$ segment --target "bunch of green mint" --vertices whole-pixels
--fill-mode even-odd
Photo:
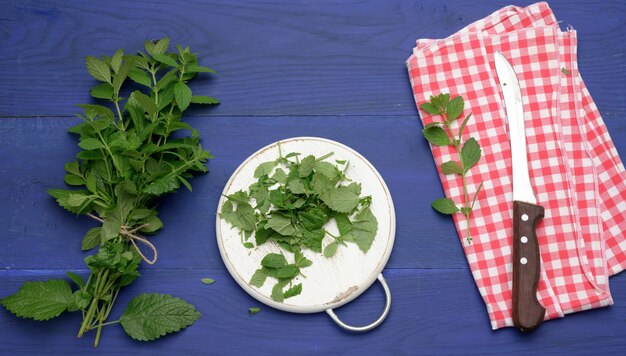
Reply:
[[[450,94],[446,93],[431,97],[429,102],[422,103],[420,107],[425,111],[431,114],[441,116],[442,121],[434,121],[426,125],[422,132],[425,138],[432,144],[438,146],[453,146],[458,153],[459,161],[451,160],[441,164],[441,170],[444,175],[453,174],[461,177],[464,199],[460,209],[452,199],[442,198],[436,200],[431,204],[435,210],[443,214],[461,213],[465,216],[467,224],[467,242],[472,243],[470,231],[471,215],[478,195],[484,184],[481,182],[471,200],[469,194],[466,181],[467,172],[481,159],[481,148],[475,138],[471,137],[464,142],[463,137],[463,132],[472,114],[468,114],[459,126],[457,135],[452,131],[452,126],[462,114],[464,107],[463,97],[458,96],[450,100]]]
[[[168,52],[169,38],[145,42],[145,52],[126,56],[121,48],[111,57],[86,57],[88,72],[101,83],[91,89],[91,96],[109,101],[113,110],[106,106],[87,104],[83,105],[82,123],[69,130],[80,137],[78,159],[65,165],[65,183],[81,189],[50,189],[50,193],[62,207],[75,214],[84,214],[102,223],[87,232],[82,241],[83,251],[99,247],[96,253],[85,258],[90,274],[86,282],[75,273],[67,272],[77,287],[73,292],[69,283],[59,278],[43,282],[27,282],[14,294],[0,300],[4,307],[19,317],[48,320],[66,311],[79,311],[84,317],[77,336],[96,329],[94,348],[98,345],[103,325],[120,323],[128,335],[137,340],[152,340],[171,332],[176,332],[192,324],[201,316],[192,305],[180,299],[164,294],[143,294],[133,298],[119,320],[106,322],[120,290],[140,275],[137,269],[142,259],[153,264],[156,260],[156,249],[142,234],[152,234],[164,227],[156,209],[160,197],[179,188],[181,184],[192,190],[188,180],[195,173],[207,172],[205,163],[212,155],[200,145],[198,132],[180,119],[191,103],[218,104],[217,99],[193,95],[186,82],[202,72],[215,73],[212,69],[198,65],[198,57],[187,48],[177,47],[177,53]],[[145,90],[133,90],[126,98],[120,91],[129,78]],[[152,248],[153,255],[150,259],[142,253],[142,246]],[[180,131],[175,138],[171,135]]]
[[[283,253],[270,253],[262,259],[261,266],[251,278],[250,284],[259,288],[263,286],[269,276],[277,281],[272,290],[271,299],[279,301],[301,294],[302,283],[294,284],[294,278],[302,274],[301,269],[311,266],[312,262],[304,256],[302,249],[308,249],[332,257],[336,252],[339,245],[354,243],[365,253],[369,250],[377,233],[378,223],[370,208],[372,200],[370,196],[361,197],[361,184],[354,182],[350,183],[344,172],[348,166],[346,161],[335,161],[338,165],[342,165],[343,169],[325,160],[333,155],[333,152],[317,158],[313,155],[309,155],[300,160],[300,153],[290,153],[283,157],[279,150],[278,159],[260,164],[255,170],[254,176],[258,180],[250,186],[247,192],[240,191],[227,196],[219,217],[240,230],[243,245],[247,248],[253,248],[271,241],[277,244],[284,250],[293,254],[293,260],[289,263]],[[334,218],[340,234],[336,235],[329,232],[325,227]],[[328,235],[334,240],[322,248],[322,240]],[[253,234],[255,244],[249,241]]]

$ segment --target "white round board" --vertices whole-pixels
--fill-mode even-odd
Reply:
[[[251,155],[237,168],[227,183],[218,204],[218,215],[216,219],[216,233],[219,250],[226,267],[237,283],[254,298],[267,305],[285,311],[300,313],[312,313],[336,308],[354,299],[366,290],[376,279],[386,265],[392,249],[395,236],[395,213],[390,193],[383,179],[370,162],[351,148],[331,140],[313,137],[296,137],[272,143]],[[371,210],[378,222],[378,231],[370,249],[364,254],[355,243],[350,243],[346,246],[340,245],[333,257],[328,258],[319,253],[303,248],[303,254],[314,263],[310,266],[301,270],[302,274],[295,278],[294,284],[302,283],[302,294],[277,302],[271,299],[271,290],[276,281],[268,277],[262,288],[249,285],[250,279],[256,270],[261,267],[261,260],[269,253],[279,253],[283,250],[271,240],[250,250],[242,245],[240,231],[218,217],[227,196],[240,190],[247,191],[248,187],[257,180],[253,175],[256,168],[262,163],[279,158],[279,144],[283,156],[291,152],[298,152],[302,158],[308,155],[319,157],[330,152],[335,153],[325,161],[335,164],[335,160],[344,160],[349,162],[345,173],[348,178],[362,185],[362,196],[372,196]],[[324,228],[334,234],[339,234],[335,223],[333,219]],[[322,242],[322,249],[334,240],[327,235]],[[283,253],[289,263],[293,263],[293,254]],[[249,241],[254,242],[254,236]]]

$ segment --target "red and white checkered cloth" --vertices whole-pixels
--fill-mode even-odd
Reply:
[[[423,125],[439,119],[418,107],[433,95],[449,92],[452,97],[459,95],[465,99],[465,111],[461,117],[473,112],[463,138],[476,137],[482,148],[482,158],[468,174],[467,183],[470,192],[475,192],[481,181],[485,183],[473,213],[471,232],[473,243],[465,243],[466,220],[459,214],[455,214],[454,221],[476,284],[486,304],[493,329],[513,325],[511,315],[512,293],[512,189],[511,158],[504,104],[494,66],[494,53],[499,50],[510,60],[520,81],[524,103],[530,177],[539,204],[545,208],[545,216],[537,228],[541,257],[541,276],[538,288],[538,299],[546,309],[546,319],[562,317],[566,314],[612,304],[608,277],[626,268],[626,172],[600,115],[578,71],[576,55],[578,34],[573,30],[561,31],[551,10],[544,1],[524,8],[508,6],[470,25],[448,38],[439,40],[419,40],[407,64],[412,87]],[[457,175],[443,175],[438,167],[446,196],[457,202],[463,201],[462,182]],[[430,146],[437,166],[448,160],[459,160],[454,147]]]

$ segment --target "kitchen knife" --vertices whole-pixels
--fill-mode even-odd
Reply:
[[[509,135],[512,159],[513,193],[513,275],[512,292],[513,296],[512,311],[513,322],[515,326],[524,331],[529,331],[540,325],[544,318],[545,309],[537,299],[537,291],[540,272],[540,258],[539,247],[536,232],[536,225],[544,217],[544,208],[538,204],[529,177],[524,119],[523,104],[520,85],[515,72],[508,60],[500,52],[496,51],[495,58],[495,67],[503,95],[509,128]]]

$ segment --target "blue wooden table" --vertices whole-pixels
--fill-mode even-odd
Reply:
[[[65,131],[77,122],[75,104],[92,102],[87,91],[94,83],[84,68],[85,55],[112,54],[119,46],[129,51],[141,48],[143,40],[167,36],[199,53],[202,63],[218,70],[220,75],[195,81],[192,88],[220,99],[222,104],[212,109],[192,109],[187,121],[201,131],[203,143],[217,156],[209,162],[210,174],[192,179],[193,193],[182,191],[164,199],[160,212],[167,227],[152,240],[160,252],[156,266],[141,266],[142,277],[121,293],[111,317],[119,316],[130,298],[143,292],[168,292],[194,303],[203,316],[186,331],[147,344],[131,340],[116,326],[105,328],[99,349],[91,351],[92,337],[75,338],[81,317],[75,313],[45,323],[19,319],[0,309],[0,353],[52,354],[103,352],[155,354],[285,354],[308,353],[358,354],[567,353],[623,353],[626,348],[626,273],[610,279],[615,305],[548,322],[531,335],[511,329],[491,331],[485,308],[474,284],[451,220],[436,214],[428,205],[443,194],[417,115],[404,63],[418,37],[442,38],[509,3],[505,1],[288,1],[259,2],[251,1],[28,1],[6,0],[0,4],[0,280],[0,298],[16,291],[23,282],[65,277],[67,269],[87,276],[80,245],[81,237],[94,221],[65,212],[45,193],[48,188],[63,187],[63,166],[78,150],[75,138]],[[345,143],[366,156],[386,179],[396,205],[397,231],[395,247],[384,273],[394,296],[391,314],[381,327],[369,333],[357,335],[343,332],[324,314],[302,315],[290,314],[259,305],[233,281],[223,266],[215,241],[214,222],[219,193],[238,164],[257,149],[276,140],[301,135],[325,137]],[[579,66],[621,155],[626,158],[626,62],[626,3],[622,0],[596,1],[559,0],[549,3],[563,26],[572,25],[579,33]],[[360,298],[337,311],[347,321],[358,325],[373,320],[382,308],[383,290],[376,284]],[[248,316],[250,306],[262,306],[261,314]],[[217,280],[212,286],[200,283],[203,276]]]

